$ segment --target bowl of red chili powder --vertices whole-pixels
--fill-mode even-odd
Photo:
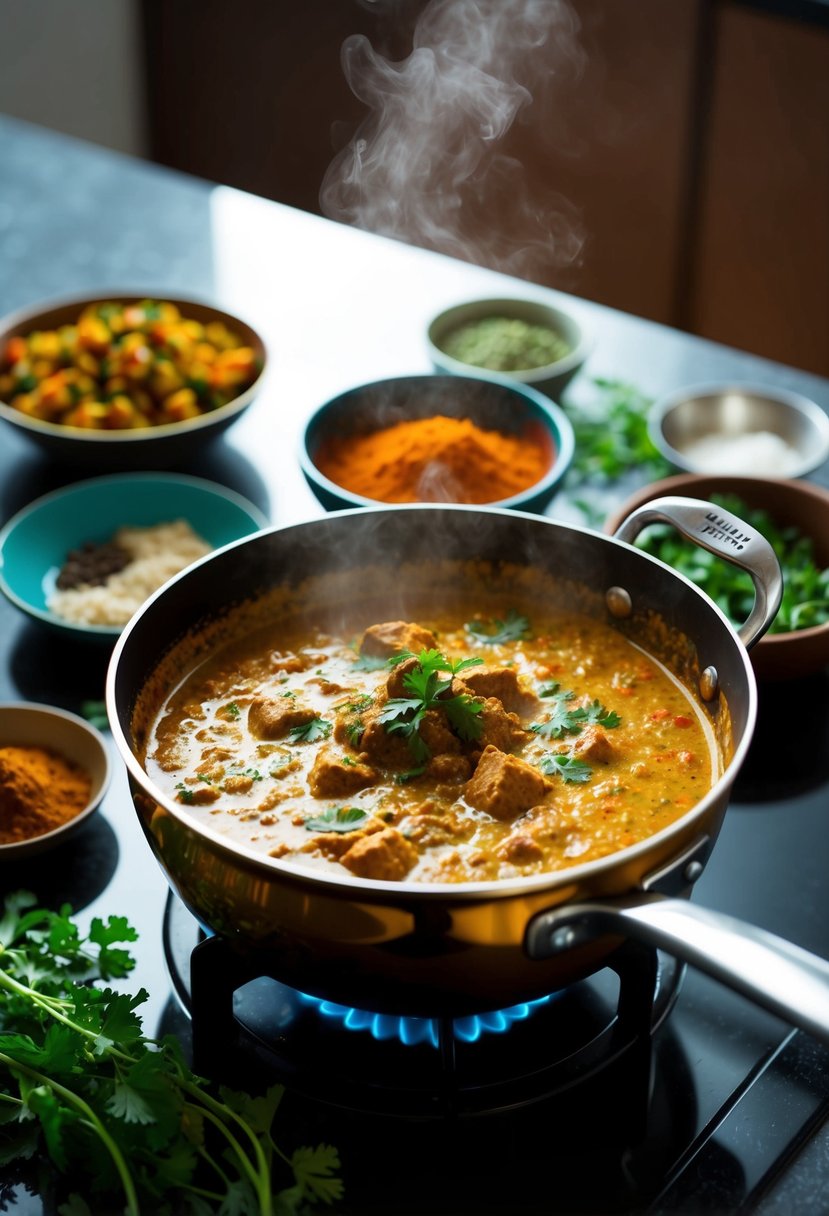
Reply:
[[[421,374],[387,379],[354,387],[320,406],[306,422],[298,458],[307,481],[324,508],[332,510],[388,503],[439,502],[494,505],[542,513],[553,498],[572,462],[574,447],[573,429],[562,409],[536,390],[488,379],[450,375]]]
[[[110,782],[110,766],[106,742],[96,727],[73,713],[48,705],[29,702],[5,702],[0,705],[0,863],[54,847],[76,831],[100,805]]]

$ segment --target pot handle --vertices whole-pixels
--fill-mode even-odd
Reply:
[[[779,609],[783,588],[783,580],[778,560],[770,543],[750,525],[720,506],[694,499],[676,496],[657,498],[635,510],[619,525],[614,534],[615,538],[632,544],[642,530],[654,522],[671,524],[687,539],[748,573],[754,584],[755,600],[749,617],[736,632],[746,649],[750,649],[765,633]]]
[[[687,900],[647,893],[617,899],[567,905],[538,914],[527,926],[525,948],[531,959],[546,959],[606,934],[632,938],[660,948],[707,973],[781,1018],[829,1044],[829,962],[769,932],[727,915],[694,904]]]

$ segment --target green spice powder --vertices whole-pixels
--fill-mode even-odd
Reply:
[[[515,318],[493,316],[462,325],[450,333],[442,343],[445,353],[458,361],[490,370],[508,372],[534,369],[559,360],[570,352],[570,347],[560,334],[545,325],[534,324]]]

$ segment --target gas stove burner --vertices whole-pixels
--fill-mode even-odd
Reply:
[[[426,1042],[436,1049],[440,1046],[441,1024],[439,1019],[401,1016],[374,1013],[338,1004],[299,992],[300,1000],[318,1010],[321,1017],[338,1022],[348,1031],[367,1032],[378,1041],[397,1040],[408,1047]],[[472,1044],[487,1034],[504,1034],[517,1022],[529,1018],[535,1011],[561,995],[557,993],[488,1013],[451,1019],[453,1037]]]
[[[475,1017],[404,1018],[354,1009],[296,991],[250,959],[241,959],[222,937],[207,937],[177,897],[170,896],[165,914],[164,937],[165,952],[175,993],[190,1022],[194,1066],[200,1074],[239,1085],[241,1076],[260,1086],[265,1078],[281,1081],[305,1098],[350,1111],[424,1119],[489,1114],[521,1108],[580,1089],[618,1067],[628,1070],[618,1085],[632,1095],[630,1108],[646,1109],[649,1091],[651,1040],[676,1001],[684,969],[676,960],[632,943],[619,949],[605,969],[559,993]]]

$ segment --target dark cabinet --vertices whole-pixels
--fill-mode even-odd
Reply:
[[[474,172],[461,182],[435,176],[423,190],[422,175],[436,170],[421,148],[390,184],[383,174],[360,184],[368,203],[373,191],[395,189],[399,195],[392,234],[822,374],[829,374],[829,32],[829,4],[763,5],[723,0],[571,0],[569,7],[548,1],[560,18],[546,43],[519,60],[502,37],[486,64],[491,76],[526,85],[526,96],[499,141],[483,141]],[[302,5],[246,0],[231,10],[217,0],[147,1],[144,7],[153,157],[166,164],[312,211],[321,211],[320,189],[336,158],[368,116],[378,91],[349,87],[340,56],[346,40],[360,34],[388,66],[385,86],[400,86],[413,43],[428,45],[419,22],[430,6],[422,0],[370,5],[357,0],[304,0]],[[425,139],[450,166],[459,128],[435,99],[391,143],[406,165],[406,138]],[[355,215],[367,227],[390,221],[387,207]],[[522,0],[498,0],[500,14],[521,15]],[[399,94],[394,103],[404,115],[415,101]],[[463,90],[454,90],[451,105],[464,106]],[[377,135],[379,109],[365,136]],[[472,25],[462,37],[476,39],[481,31]],[[426,208],[411,205],[419,188]]]

